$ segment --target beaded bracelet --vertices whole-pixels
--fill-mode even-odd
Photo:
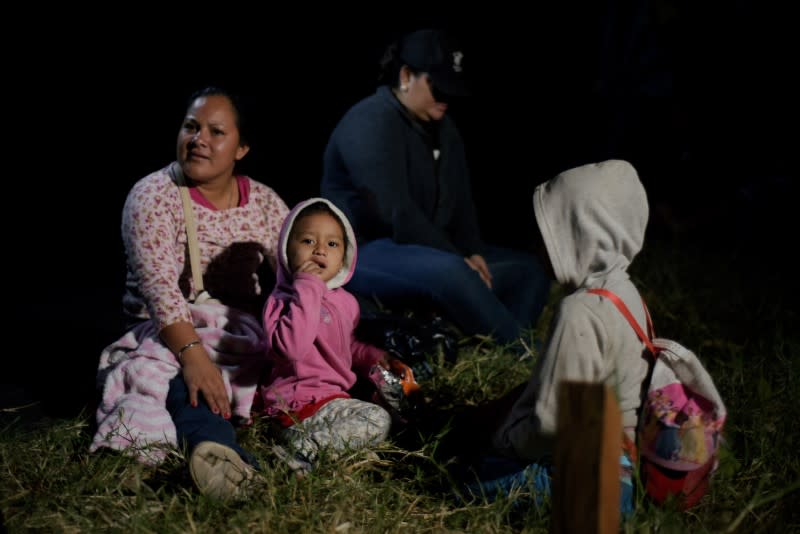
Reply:
[[[176,356],[178,360],[182,362],[182,356],[184,352],[185,351],[190,348],[196,345],[202,344],[201,340],[197,339],[188,343],[183,346],[176,352]]]

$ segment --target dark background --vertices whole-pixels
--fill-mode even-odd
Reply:
[[[8,220],[7,292],[13,315],[21,319],[9,337],[6,391],[23,389],[53,415],[73,414],[91,400],[95,367],[102,347],[119,336],[124,260],[119,228],[124,197],[136,180],[172,161],[187,97],[193,90],[211,83],[229,86],[251,99],[250,118],[256,134],[243,171],[274,188],[290,205],[318,192],[322,153],[330,131],[349,106],[374,91],[378,60],[386,44],[404,31],[427,26],[447,26],[461,37],[474,94],[448,111],[462,129],[473,174],[472,185],[487,240],[528,248],[532,221],[531,194],[535,186],[571,166],[614,157],[629,159],[638,169],[651,201],[648,241],[675,246],[700,240],[724,250],[730,243],[750,248],[765,262],[782,262],[795,243],[794,201],[797,190],[797,48],[788,11],[756,1],[703,3],[662,0],[634,2],[601,1],[503,9],[489,6],[473,12],[434,10],[426,14],[328,11],[299,6],[290,13],[225,4],[208,11],[197,7],[175,16],[143,10],[30,14],[7,23],[20,26],[19,38],[6,38],[9,135],[19,142],[7,151],[8,165],[22,164],[5,178],[14,217]]]

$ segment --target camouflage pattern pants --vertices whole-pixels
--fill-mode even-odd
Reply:
[[[391,415],[383,408],[373,403],[351,398],[337,398],[327,403],[313,415],[299,423],[281,431],[280,438],[295,455],[299,455],[312,464],[323,450],[332,459],[339,457],[343,452],[356,450],[378,444],[387,438],[391,425]]]

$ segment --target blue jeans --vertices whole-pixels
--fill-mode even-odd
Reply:
[[[384,238],[367,243],[359,247],[356,271],[347,286],[348,291],[367,297],[375,296],[384,304],[422,300],[430,301],[466,334],[494,335],[499,343],[508,343],[518,339],[522,329],[534,326],[549,296],[550,280],[534,255],[498,247],[489,247],[484,256],[492,276],[492,289],[488,288],[477,273],[466,264],[462,256],[425,246],[396,244],[392,239]]]
[[[483,498],[490,503],[500,497],[509,497],[514,489],[518,489],[529,492],[533,501],[537,506],[541,506],[546,498],[550,498],[552,494],[552,483],[553,467],[548,463],[533,463],[524,465],[508,458],[493,456],[484,456],[475,468],[474,479],[467,479],[464,486],[467,495],[472,497]],[[621,477],[620,484],[620,512],[623,519],[630,517],[634,511],[633,490],[632,481],[626,477]],[[623,454],[620,459],[622,467],[631,467],[630,460]],[[516,505],[522,505],[527,501],[518,501]]]
[[[176,427],[177,440],[180,446],[184,446],[189,453],[201,442],[206,441],[216,442],[231,448],[239,454],[246,463],[258,468],[258,463],[252,455],[240,447],[237,442],[235,429],[232,423],[221,416],[212,412],[202,394],[198,393],[198,407],[191,407],[188,389],[180,371],[170,382],[166,405]]]
[[[484,456],[475,467],[473,476],[466,479],[464,486],[466,495],[478,498],[484,498],[490,503],[501,497],[509,497],[515,489],[529,492],[530,497],[537,506],[541,506],[544,502],[545,498],[549,499],[551,495],[551,479],[552,469],[546,464],[533,463],[526,465],[507,458],[494,456]],[[527,501],[519,501],[514,504],[521,505]]]

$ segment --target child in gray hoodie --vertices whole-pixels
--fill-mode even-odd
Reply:
[[[568,170],[536,188],[533,198],[534,211],[545,255],[541,260],[549,260],[554,278],[574,290],[558,303],[544,349],[526,386],[491,437],[492,457],[486,458],[478,492],[485,494],[534,481],[540,495],[550,492],[549,478],[557,418],[558,385],[565,380],[607,384],[616,394],[622,416],[626,444],[634,443],[642,383],[646,378],[648,363],[643,354],[644,346],[625,318],[609,299],[586,292],[593,288],[604,288],[613,292],[626,304],[639,324],[646,325],[646,313],[641,296],[626,271],[643,244],[649,209],[645,191],[634,168],[626,161],[610,160]],[[521,468],[510,473],[491,472],[498,459],[509,459]],[[632,489],[623,476],[622,513],[630,510]],[[629,467],[628,452],[621,454],[623,468]]]

